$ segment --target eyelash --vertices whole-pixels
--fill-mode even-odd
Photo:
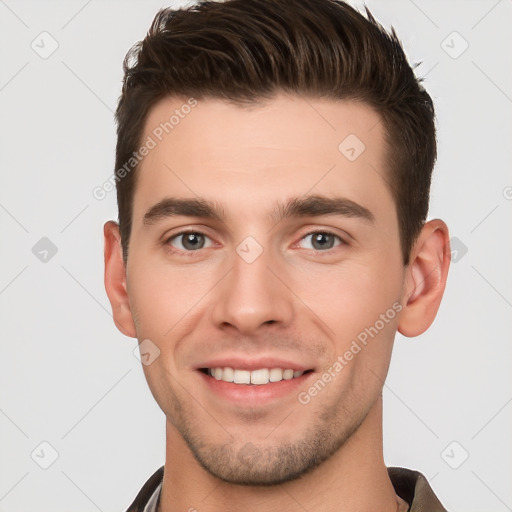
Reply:
[[[195,256],[193,255],[201,250],[181,250],[171,246],[170,245],[171,241],[187,234],[194,234],[203,236],[207,238],[211,238],[208,235],[200,231],[194,230],[186,230],[172,235],[164,240],[163,245],[168,247],[170,246],[170,252],[174,254],[175,253],[182,254],[188,256]],[[308,249],[316,254],[323,254],[321,253],[329,254],[337,247],[349,245],[341,236],[330,231],[326,230],[316,230],[307,233],[302,237],[300,238],[299,242],[315,234],[323,234],[331,236],[337,239],[339,243],[333,247],[326,250]]]

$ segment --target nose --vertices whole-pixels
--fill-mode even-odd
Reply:
[[[233,264],[231,270],[216,288],[215,305],[213,311],[213,320],[218,327],[225,329],[231,327],[237,330],[239,334],[248,335],[254,334],[264,326],[273,325],[282,327],[289,326],[292,321],[294,313],[293,302],[293,295],[286,285],[283,269],[269,251],[264,250],[254,261],[250,262],[237,253],[233,254]]]

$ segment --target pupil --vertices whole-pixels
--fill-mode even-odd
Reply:
[[[202,244],[201,244],[199,239],[200,235],[196,233],[190,233],[185,235],[183,244],[185,248],[189,249],[193,249],[201,248]]]
[[[326,247],[330,248],[332,247],[333,237],[330,235],[326,233],[317,233],[313,238],[313,245],[316,249],[315,244],[319,244],[319,249],[326,248]]]

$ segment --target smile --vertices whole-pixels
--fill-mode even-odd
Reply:
[[[217,380],[221,380],[230,383],[246,385],[264,385],[270,382],[279,382],[283,380],[291,380],[300,377],[306,372],[298,370],[294,370],[289,368],[264,368],[252,370],[235,369],[231,367],[216,367],[203,369],[203,372]]]

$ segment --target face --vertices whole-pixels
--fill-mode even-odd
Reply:
[[[155,143],[140,166],[133,206],[133,220],[126,274],[130,311],[139,341],[149,340],[150,353],[160,355],[143,368],[153,395],[167,417],[171,436],[180,436],[200,464],[212,474],[227,481],[248,484],[280,483],[305,473],[336,453],[366,419],[380,397],[397,326],[404,279],[396,209],[386,180],[384,130],[377,114],[368,106],[356,102],[309,99],[281,95],[257,106],[241,108],[216,99],[200,100],[194,108],[182,109],[187,100],[164,99],[151,110],[142,140],[154,139]],[[176,110],[187,112],[167,133],[160,128]]]

